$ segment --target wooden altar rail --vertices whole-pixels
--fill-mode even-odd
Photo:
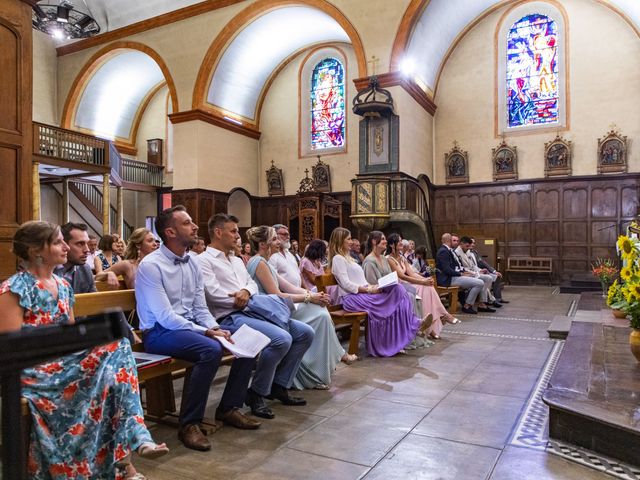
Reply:
[[[103,139],[73,131],[49,125],[33,122],[33,154],[56,159],[67,160],[95,166],[110,167],[109,141]]]

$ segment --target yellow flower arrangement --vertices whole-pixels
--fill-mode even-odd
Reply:
[[[607,303],[611,308],[623,310],[630,318],[630,327],[640,330],[640,240],[623,235],[618,238],[617,246],[624,262],[624,266],[620,272],[621,285],[616,281],[609,289],[607,299]]]

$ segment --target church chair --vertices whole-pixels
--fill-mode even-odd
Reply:
[[[437,283],[437,279],[435,274],[430,275],[434,282],[434,287],[441,299],[443,298],[447,299],[449,304],[448,311],[451,315],[455,315],[458,309],[459,295],[459,287],[455,286],[446,287],[438,286]],[[427,263],[431,269],[435,272],[436,265],[434,259],[426,259]]]

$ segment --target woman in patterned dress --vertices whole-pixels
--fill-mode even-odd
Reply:
[[[114,247],[119,238],[113,235],[103,235],[100,240],[98,246],[99,251],[94,259],[94,272],[97,274],[109,268],[120,260],[120,258],[114,250]]]
[[[328,390],[332,372],[340,361],[350,364],[357,360],[357,356],[348,354],[339,343],[330,314],[325,307],[329,304],[329,296],[324,293],[312,292],[292,285],[279,275],[268,262],[271,255],[279,251],[280,244],[273,226],[251,227],[246,234],[256,255],[247,262],[247,270],[262,294],[274,294],[289,299],[296,304],[296,310],[290,317],[312,326],[315,333],[313,342],[304,355],[299,369],[294,379],[294,387],[298,389],[311,388]]]
[[[169,452],[164,444],[156,445],[144,423],[138,387],[137,371],[128,340],[122,339],[115,342],[68,355],[53,361],[23,370],[22,378],[22,394],[27,400],[33,421],[31,431],[28,465],[29,477],[33,479],[144,479],[130,463],[131,450],[136,450],[141,456],[153,458]],[[24,224],[17,230],[13,240],[13,251],[21,260],[23,269],[0,285],[0,332],[34,328],[44,325],[73,323],[74,294],[67,281],[53,274],[54,266],[66,263],[68,248],[58,226],[46,222],[32,221]]]

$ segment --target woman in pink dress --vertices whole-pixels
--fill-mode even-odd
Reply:
[[[443,327],[443,320],[452,324],[459,323],[458,319],[449,314],[442,303],[438,294],[434,287],[433,279],[429,277],[425,278],[416,272],[405,258],[399,253],[398,246],[401,240],[400,234],[391,234],[387,239],[387,259],[392,270],[397,272],[399,279],[412,285],[416,290],[417,296],[421,298],[423,311],[424,314],[432,314],[434,319],[431,327],[427,330],[427,334],[434,339],[440,339],[440,334]]]

